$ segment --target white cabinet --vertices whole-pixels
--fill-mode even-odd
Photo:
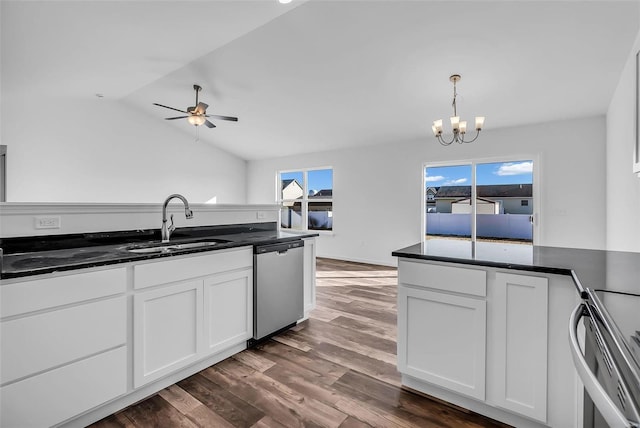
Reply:
[[[214,354],[240,342],[245,341],[253,336],[253,278],[251,268],[224,274],[220,274],[204,279],[204,330],[206,353]]]
[[[485,364],[486,302],[482,299],[455,295],[410,287],[401,284],[398,293],[398,371],[414,377],[481,400],[485,398]]]
[[[53,276],[37,279],[3,281],[0,290],[3,311],[0,326],[2,341],[0,352],[1,367],[0,410],[0,426],[39,427],[57,424],[126,393],[127,387],[127,358],[126,345],[127,305],[124,293],[126,289],[126,269],[117,268]]]
[[[253,256],[251,246],[238,249],[212,252],[201,255],[172,258],[168,260],[155,261],[134,266],[133,329],[134,327],[133,354],[134,387],[137,388],[175,372],[209,356],[244,342],[252,336],[252,311],[253,307],[252,278]]]
[[[304,299],[304,319],[308,318],[310,313],[316,307],[316,242],[315,238],[304,238],[303,267],[303,273],[304,277],[303,284],[304,289],[303,293]]]
[[[202,344],[200,339],[202,327],[200,320],[202,316],[202,281],[196,280],[174,284],[134,295],[134,386],[138,387],[148,382],[162,377],[199,359]]]
[[[496,268],[460,265],[451,263],[400,258],[398,264],[398,366],[404,385],[517,427],[576,427],[578,423],[578,385],[571,359],[567,337],[567,321],[578,297],[570,276],[506,272]]]
[[[543,422],[547,422],[547,372],[548,278],[497,272],[495,283],[492,287],[493,300],[492,307],[495,318],[489,344],[495,357],[492,363],[494,368],[495,396],[490,397],[492,403],[498,406]]]

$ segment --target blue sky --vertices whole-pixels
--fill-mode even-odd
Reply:
[[[322,170],[311,170],[307,172],[308,176],[308,189],[313,190],[333,189],[332,169],[324,169]],[[294,179],[302,186],[303,184],[303,172],[299,171],[291,172],[281,173],[281,180]]]
[[[513,162],[502,162],[477,164],[476,168],[477,174],[476,180],[478,185],[501,184],[530,184],[534,181],[532,173],[533,165],[533,161],[515,161]],[[429,167],[425,169],[426,187],[434,186],[471,185],[471,165],[462,165],[458,166]]]

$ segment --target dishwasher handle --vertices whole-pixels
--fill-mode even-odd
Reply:
[[[634,427],[618,408],[605,391],[588,365],[585,359],[579,344],[577,336],[577,329],[580,321],[587,311],[585,304],[581,303],[573,310],[570,319],[569,332],[571,353],[575,368],[585,388],[591,399],[600,412],[603,417],[611,427],[621,427],[630,428]]]

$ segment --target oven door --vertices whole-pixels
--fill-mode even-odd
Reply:
[[[609,346],[607,339],[609,335],[606,329],[606,325],[598,315],[597,311],[587,303],[580,303],[571,315],[570,326],[570,339],[572,356],[575,368],[584,385],[585,390],[584,413],[584,427],[637,427],[638,417],[637,409],[630,396],[624,379]],[[580,320],[584,320],[585,334],[584,354],[578,341],[577,330]]]

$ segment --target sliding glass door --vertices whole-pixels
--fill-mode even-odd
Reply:
[[[424,171],[424,191],[425,239],[503,242],[532,245],[533,241],[534,197],[533,168],[533,160],[526,159],[510,161],[439,164],[426,165]]]

